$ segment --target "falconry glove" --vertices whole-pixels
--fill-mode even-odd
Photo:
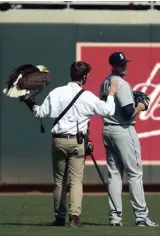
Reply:
[[[30,98],[24,100],[25,104],[28,106],[31,111],[33,111],[34,104],[35,105],[37,105],[35,101],[35,99],[32,95]]]

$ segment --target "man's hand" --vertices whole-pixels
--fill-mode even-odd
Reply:
[[[91,154],[92,153],[93,153],[94,146],[90,140],[88,140],[86,148],[85,153],[86,156]]]
[[[142,111],[145,111],[146,108],[144,104],[142,103],[137,103],[139,104],[135,107],[134,105],[135,109],[135,111],[133,115],[133,119],[134,118]]]
[[[142,103],[138,103],[138,106],[141,111],[145,111],[146,109],[145,105]]]
[[[117,91],[118,87],[118,81],[117,80],[113,80],[111,83],[111,86],[110,86],[108,95],[113,96],[114,96]]]

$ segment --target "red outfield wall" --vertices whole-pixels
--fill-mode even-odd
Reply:
[[[136,129],[138,133],[141,145],[142,151],[142,160],[144,165],[160,165],[160,121],[159,123],[160,117],[160,43],[117,43],[82,43],[78,42],[76,46],[76,60],[83,60],[91,64],[92,68],[92,71],[88,80],[85,88],[90,90],[99,96],[99,89],[100,85],[105,78],[110,72],[110,67],[108,63],[108,59],[109,55],[115,51],[123,51],[127,58],[132,61],[128,65],[128,74],[125,79],[129,82],[133,89],[137,89],[147,93],[150,97],[150,103],[149,110],[140,114],[136,119]],[[101,136],[101,133],[103,125],[100,117],[95,116],[91,118],[90,135],[92,141],[93,141],[95,148],[94,152],[99,164],[103,164],[106,163],[105,158],[105,152]],[[88,157],[87,164],[93,164]]]

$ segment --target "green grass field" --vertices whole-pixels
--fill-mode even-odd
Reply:
[[[131,207],[129,201],[128,195],[123,197],[124,214],[123,217],[123,221],[124,227],[108,227],[108,202],[106,196],[85,196],[83,200],[83,213],[81,217],[82,227],[75,229],[70,228],[68,224],[68,218],[67,220],[67,224],[65,228],[63,227],[58,228],[51,226],[52,220],[52,207],[53,203],[52,200],[52,196],[0,196],[0,236],[74,236],[72,235],[81,236],[86,236],[90,235],[95,236],[116,236],[114,235],[123,236],[160,236],[160,227],[156,228],[146,227],[138,227],[140,228],[134,226],[134,219]],[[151,220],[160,223],[160,195],[147,195],[146,198],[150,212]]]

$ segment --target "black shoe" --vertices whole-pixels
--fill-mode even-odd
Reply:
[[[53,221],[53,226],[61,227],[65,226],[65,218],[56,218],[54,222]]]

